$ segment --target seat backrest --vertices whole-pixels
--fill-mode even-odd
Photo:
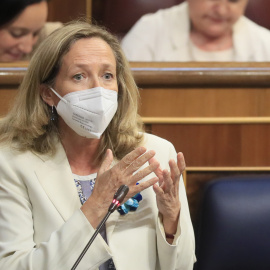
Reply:
[[[270,30],[270,15],[269,17],[270,11],[270,1],[268,0],[249,0],[245,14],[248,18],[260,25]]]
[[[230,177],[214,181],[207,185],[205,191],[202,205],[201,220],[197,237],[197,263],[196,270],[258,270],[270,269],[270,258],[269,254],[270,250],[270,176],[260,176],[250,177]]]

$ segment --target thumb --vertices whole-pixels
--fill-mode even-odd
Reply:
[[[111,150],[109,149],[107,149],[105,157],[101,165],[99,170],[99,174],[101,174],[108,170],[110,167],[112,163],[113,159],[113,155]]]

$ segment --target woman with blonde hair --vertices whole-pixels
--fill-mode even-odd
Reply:
[[[185,166],[183,155],[175,152],[174,147],[168,141],[143,132],[141,121],[137,113],[138,99],[138,90],[131,74],[128,64],[116,38],[101,28],[82,22],[72,22],[50,35],[40,46],[31,61],[26,75],[21,85],[14,106],[0,124],[1,139],[0,162],[0,269],[71,269],[77,259],[107,212],[115,193],[121,185],[126,185],[130,188],[124,202],[109,218],[99,234],[80,262],[78,269],[192,269],[195,258],[194,251],[194,235],[189,213],[186,195],[181,174]]]

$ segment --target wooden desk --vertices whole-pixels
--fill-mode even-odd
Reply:
[[[27,69],[28,63],[29,62],[20,62],[16,63],[0,63],[0,117],[5,115],[7,112],[10,106],[11,106],[15,96],[16,96],[17,90],[20,84]]]

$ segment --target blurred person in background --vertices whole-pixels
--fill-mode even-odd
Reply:
[[[144,15],[133,27],[122,40],[122,47],[129,61],[250,61],[270,61],[270,31],[258,25],[247,18],[243,15],[249,0],[188,0],[180,4],[167,9],[160,10],[153,14]]]
[[[0,7],[0,62],[11,62],[23,60],[27,60],[30,56],[35,47],[44,37],[57,28],[61,26],[61,23],[46,23],[48,12],[48,5],[47,0],[1,0]]]

